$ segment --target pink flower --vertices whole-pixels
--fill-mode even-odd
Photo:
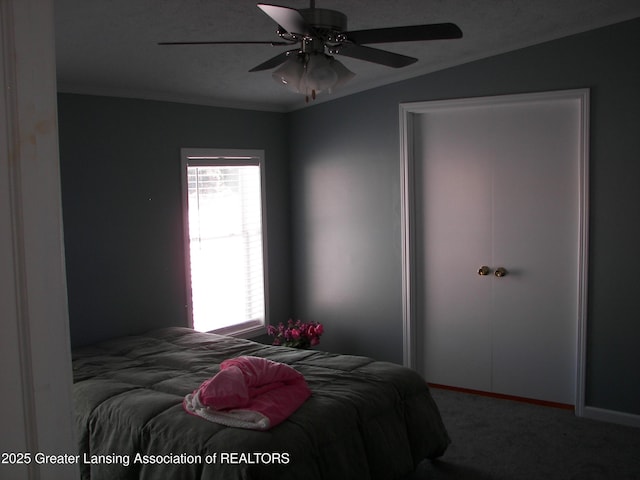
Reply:
[[[274,337],[273,345],[280,345],[297,348],[309,348],[307,347],[318,345],[320,340],[319,337],[323,334],[324,330],[323,326],[317,322],[313,322],[305,323],[300,320],[289,319],[286,323],[280,322],[277,326],[271,325],[267,326],[267,334]]]

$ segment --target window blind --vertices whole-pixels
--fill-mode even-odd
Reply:
[[[221,330],[231,326],[248,322],[264,322],[265,303],[264,292],[262,221],[262,200],[260,166],[254,164],[226,165],[220,160],[211,165],[187,166],[189,234],[192,302],[194,328],[201,331]]]

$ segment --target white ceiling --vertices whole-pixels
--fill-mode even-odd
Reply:
[[[305,106],[304,96],[289,91],[271,79],[271,71],[248,73],[249,69],[289,48],[264,45],[159,46],[160,41],[244,40],[279,40],[275,32],[277,25],[250,0],[54,0],[56,28],[56,47],[59,91],[119,96],[276,111],[289,111]],[[633,18],[640,17],[640,0],[317,0],[316,7],[339,10],[348,16],[348,30],[446,22],[456,23],[464,33],[463,39],[371,45],[418,58],[419,62],[401,69],[394,69],[344,57],[339,59],[357,75],[351,82],[331,95],[321,94],[315,102],[320,102],[426,73]],[[309,0],[276,0],[272,3],[295,8],[309,8]]]

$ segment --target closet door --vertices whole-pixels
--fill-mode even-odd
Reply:
[[[422,353],[425,377],[430,382],[487,391],[491,390],[492,365],[492,307],[493,283],[489,276],[481,276],[477,273],[481,266],[492,267],[492,171],[493,155],[488,154],[482,112],[474,107],[461,110],[440,110],[414,118],[414,127],[419,134],[414,149],[417,160],[415,165],[417,238],[416,256],[418,327],[418,354]]]
[[[419,364],[428,382],[570,404],[575,402],[577,356],[578,254],[580,242],[580,214],[579,191],[581,149],[580,104],[574,99],[510,97],[436,104],[433,108],[414,117],[415,203],[416,221],[415,238]],[[488,275],[478,271],[486,265]]]

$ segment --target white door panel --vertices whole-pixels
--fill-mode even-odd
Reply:
[[[415,126],[424,135],[414,144],[414,153],[418,159],[428,154],[439,161],[416,163],[416,179],[427,179],[429,185],[417,190],[416,216],[424,219],[421,239],[417,250],[419,283],[424,278],[424,289],[420,289],[418,314],[439,319],[420,335],[424,364],[430,366],[428,380],[434,383],[464,385],[468,388],[487,390],[491,381],[491,333],[489,303],[491,295],[491,284],[483,281],[475,272],[483,263],[490,264],[491,258],[490,242],[491,208],[491,171],[485,155],[475,154],[481,147],[470,137],[458,134],[478,123],[477,112],[471,108],[464,119],[448,111],[440,111],[433,117],[422,116],[415,119]]]
[[[430,382],[572,404],[575,400],[580,216],[581,105],[576,99],[509,99],[503,102],[493,97],[485,105],[478,101],[443,103],[414,116],[412,123],[415,170],[415,243],[418,329],[418,363]],[[479,276],[477,271],[481,265],[491,266],[491,275]],[[505,267],[507,275],[499,279],[493,273],[497,267]]]

